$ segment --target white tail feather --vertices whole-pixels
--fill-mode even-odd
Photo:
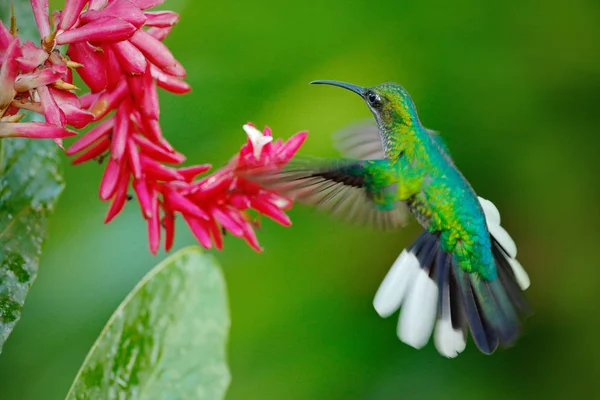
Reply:
[[[488,224],[500,225],[500,214],[496,206],[490,201],[479,196],[478,198],[483,210]]]
[[[522,266],[516,259],[509,259],[508,261],[510,264],[514,274],[517,282],[519,286],[522,290],[526,290],[530,285],[530,279],[524,268]]]
[[[444,356],[450,358],[454,358],[466,348],[466,341],[465,334],[460,330],[456,330],[452,327],[452,323],[450,317],[449,302],[446,308],[448,308],[438,320],[435,330],[434,337],[435,346],[439,353]]]
[[[430,278],[425,270],[420,269],[415,278],[403,304],[398,325],[398,337],[405,343],[413,347],[418,349],[424,346],[428,341],[433,330],[437,312],[438,288],[434,281]]]
[[[489,232],[502,247],[506,252],[508,256],[507,259],[511,267],[519,286],[522,290],[526,290],[530,285],[530,280],[528,275],[520,263],[516,260],[517,250],[515,242],[504,228],[500,226],[500,215],[495,205],[490,201],[480,197],[479,200],[485,215]]]
[[[413,277],[420,269],[419,263],[414,254],[403,250],[390,269],[380,286],[375,296],[373,304],[375,309],[380,316],[385,318],[394,313],[400,306],[403,300],[405,294],[413,282]]]
[[[498,242],[510,257],[514,259],[516,257],[517,251],[516,245],[514,241],[507,232],[502,226],[498,225],[489,224],[488,229],[490,233]]]

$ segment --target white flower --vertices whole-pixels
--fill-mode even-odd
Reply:
[[[260,157],[262,150],[265,145],[269,143],[273,140],[273,136],[265,136],[261,131],[254,127],[248,124],[244,124],[243,128],[248,136],[252,144],[255,158],[258,160]]]

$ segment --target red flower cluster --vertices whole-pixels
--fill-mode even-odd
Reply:
[[[270,130],[266,127],[264,134],[249,124],[244,126],[250,140],[225,168],[199,180],[195,180],[197,176],[209,170],[211,165],[184,167],[167,166],[181,164],[186,158],[174,149],[164,137],[160,128],[157,86],[173,93],[182,94],[191,89],[183,80],[186,71],[162,42],[179,18],[178,14],[168,11],[152,12],[147,10],[165,0],[66,0],[64,11],[52,13],[53,29],[49,27],[48,0],[31,0],[34,16],[40,32],[40,48],[30,42],[21,45],[13,26],[10,30],[0,23],[0,137],[12,136],[54,138],[60,143],[60,138],[75,135],[64,126],[81,128],[92,122],[100,122],[67,149],[67,154],[74,156],[73,164],[109,157],[100,186],[100,199],[112,201],[104,222],[109,222],[122,210],[132,186],[148,224],[150,249],[154,254],[158,250],[162,229],[165,234],[165,247],[168,251],[173,243],[175,213],[180,213],[204,247],[222,247],[221,229],[225,229],[234,235],[245,238],[254,249],[260,250],[247,210],[253,209],[285,225],[290,223],[283,210],[290,206],[291,202],[241,177],[240,170],[283,164],[292,157],[307,136],[301,132],[285,143],[279,140],[273,143]],[[46,123],[19,123],[18,109],[25,109],[46,115]],[[79,97],[73,94],[72,73],[74,68],[91,91]],[[56,45],[68,45],[67,57],[56,49]]]
[[[173,215],[179,211],[202,246],[210,248],[213,242],[218,249],[222,248],[221,228],[225,229],[235,236],[242,237],[257,251],[261,251],[247,210],[252,209],[259,213],[268,217],[285,226],[289,226],[291,222],[283,210],[289,209],[292,204],[291,200],[280,196],[276,193],[261,187],[252,181],[245,178],[243,173],[267,167],[279,168],[290,160],[307,137],[307,132],[298,132],[285,143],[279,139],[272,143],[271,131],[267,126],[263,133],[248,123],[244,128],[248,136],[247,142],[225,167],[203,178],[191,183],[185,174],[193,175],[209,165],[178,169],[184,179],[176,179],[163,183],[153,182],[152,195],[145,205],[139,200],[149,216],[148,222],[150,247],[153,252],[158,248],[160,233],[157,208],[163,214],[162,223],[166,235],[165,246],[167,251],[173,243]],[[159,194],[163,201],[156,200]]]
[[[75,127],[82,127],[93,120],[93,115],[82,109],[78,97],[70,91],[77,88],[72,83],[71,67],[79,66],[64,57],[58,52],[49,52],[37,47],[31,42],[22,43],[15,35],[16,27],[9,29],[0,22],[0,138],[10,137],[53,138],[60,144],[61,138],[76,135],[64,127],[68,123]],[[18,113],[20,109],[30,110],[45,115],[47,123],[18,123],[24,115]]]

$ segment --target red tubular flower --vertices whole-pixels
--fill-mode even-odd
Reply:
[[[147,11],[163,0],[66,0],[64,11],[52,13],[53,29],[50,24],[47,0],[31,0],[34,16],[40,32],[41,47],[29,42],[22,43],[0,22],[0,137],[52,138],[60,144],[62,138],[75,135],[64,126],[82,128],[93,122],[99,122],[65,151],[67,155],[74,156],[73,165],[92,160],[107,161],[99,189],[99,198],[111,202],[104,220],[107,224],[122,211],[133,189],[148,227],[148,239],[151,252],[156,253],[163,237],[166,251],[173,247],[176,216],[181,215],[202,247],[222,249],[224,232],[243,238],[257,251],[261,251],[254,229],[258,224],[250,214],[264,215],[285,226],[292,224],[284,211],[291,207],[291,201],[247,179],[247,174],[259,168],[280,167],[292,158],[307,136],[305,132],[298,133],[286,142],[279,140],[274,142],[268,126],[262,133],[251,124],[243,125],[249,140],[224,168],[199,178],[212,167],[207,164],[179,167],[186,157],[175,150],[164,137],[159,122],[160,113],[157,87],[179,95],[192,90],[184,80],[186,71],[162,42],[179,20],[179,15],[170,11]],[[21,123],[20,108],[45,115],[46,123]],[[91,92],[78,96],[73,93],[72,70],[76,70]],[[56,45],[67,45],[67,57],[61,54]]]
[[[261,187],[255,183],[245,178],[245,173],[257,168],[273,166],[279,168],[290,160],[306,138],[307,132],[297,133],[285,143],[279,141],[273,144],[270,130],[267,126],[263,133],[250,124],[243,127],[248,135],[248,141],[234,158],[222,169],[195,182],[172,181],[159,186],[158,191],[168,200],[161,204],[164,215],[174,215],[176,211],[182,215],[201,244],[209,249],[213,242],[218,249],[222,246],[220,234],[221,227],[235,236],[242,237],[257,251],[262,250],[257,241],[252,221],[246,210],[254,209],[258,214],[262,214],[287,227],[292,223],[283,211],[291,206],[291,201]],[[203,218],[196,213],[198,209],[209,214],[209,218]],[[169,243],[165,243],[167,251],[170,248]],[[177,202],[172,200],[177,193]]]
[[[75,86],[70,85],[71,80],[67,60],[59,56],[55,56],[37,47],[32,42],[26,42],[22,46],[18,37],[13,37],[10,31],[0,21],[0,52],[3,56],[0,60],[0,137],[52,138],[60,145],[62,138],[75,135],[65,128],[67,121],[72,120],[74,125],[82,125],[88,113],[80,109],[74,110],[74,103],[64,109],[58,105],[55,96],[72,95],[69,91]],[[22,114],[18,114],[19,108],[43,114],[46,118],[47,123],[21,123]],[[45,30],[45,25],[40,12],[35,13],[36,20]],[[47,7],[47,2],[39,1],[33,3],[42,8]],[[91,120],[88,115],[87,122]]]

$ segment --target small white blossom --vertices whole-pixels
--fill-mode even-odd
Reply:
[[[250,125],[246,124],[242,126],[244,130],[248,136],[252,144],[255,158],[258,160],[260,157],[262,150],[265,145],[269,143],[273,140],[273,136],[265,136],[260,130]]]

